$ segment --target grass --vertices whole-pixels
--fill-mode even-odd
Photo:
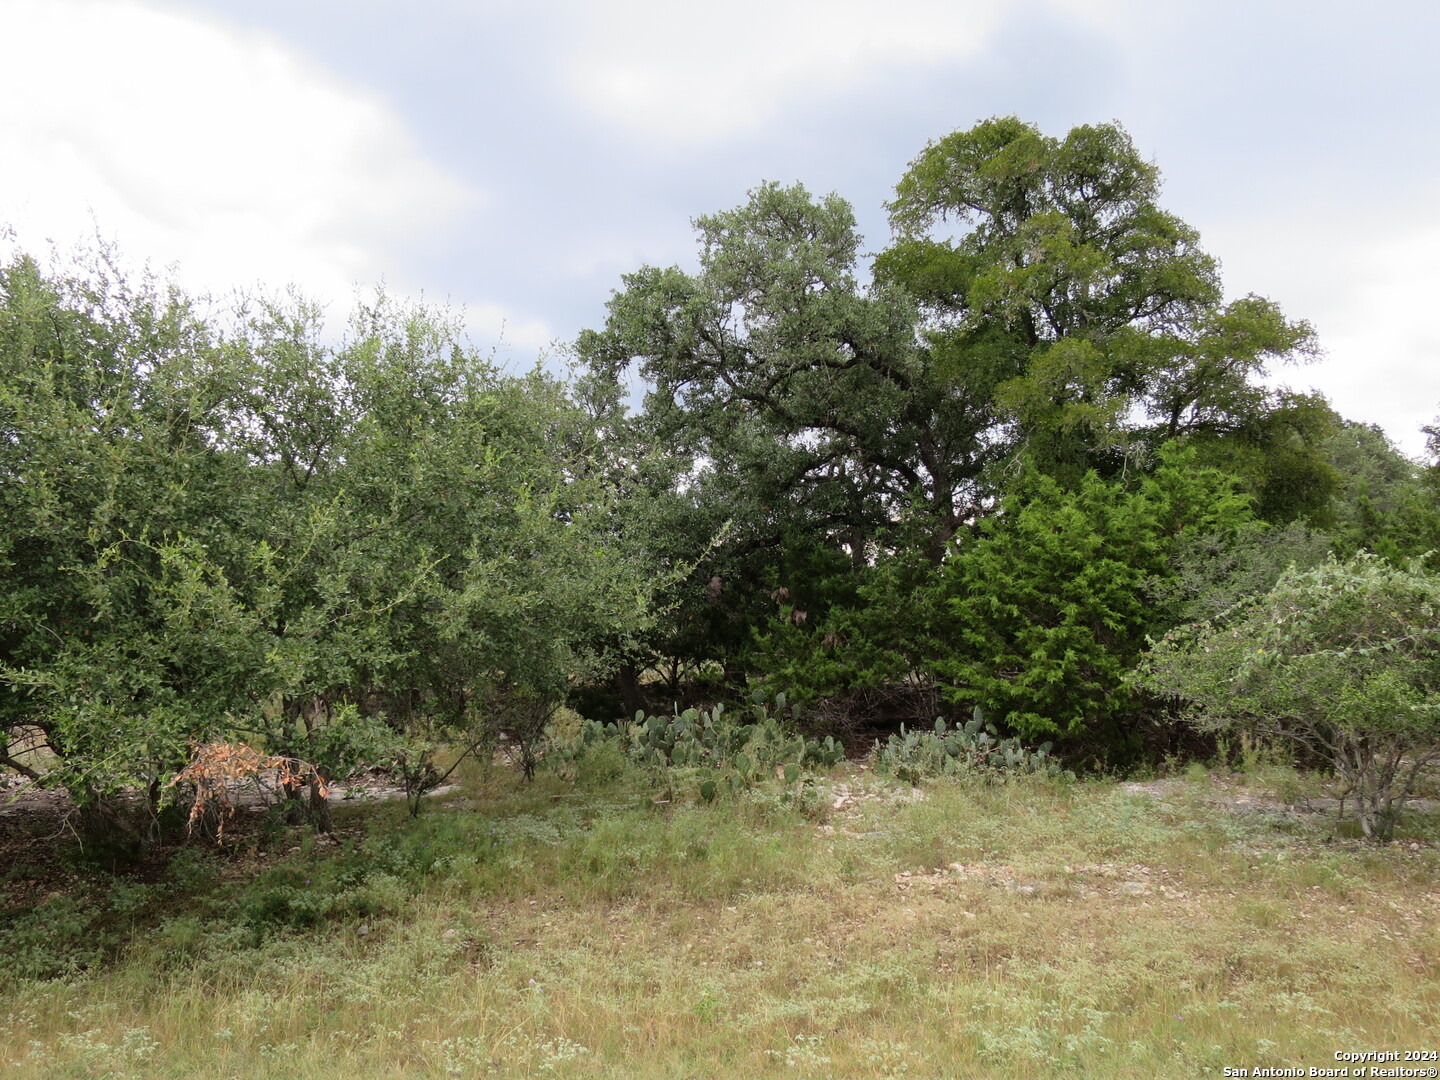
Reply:
[[[1440,1007],[1440,822],[1417,815],[1398,845],[1379,847],[1335,836],[1328,818],[1218,808],[1203,798],[1209,782],[1193,775],[1162,800],[1109,783],[939,781],[919,793],[846,765],[799,801],[776,785],[712,804],[656,803],[638,777],[621,769],[572,783],[547,774],[528,786],[502,771],[469,770],[462,795],[410,822],[399,805],[342,810],[340,844],[285,838],[227,861],[186,853],[165,882],[111,881],[68,909],[54,897],[49,940],[34,922],[13,921],[4,936],[40,956],[79,947],[89,968],[42,980],[10,975],[0,994],[0,1072],[8,1078],[648,1077],[1190,1077],[1255,1066],[1333,1067],[1336,1050],[1435,1048]]]

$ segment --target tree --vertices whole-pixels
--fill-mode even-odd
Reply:
[[[1258,519],[1215,531],[1188,530],[1175,538],[1168,555],[1166,571],[1148,578],[1143,591],[1154,608],[1157,626],[1167,628],[1217,617],[1244,600],[1270,591],[1287,569],[1298,566],[1304,570],[1320,565],[1333,554],[1333,537],[1295,521],[1278,528]]]
[[[1166,441],[1185,436],[1263,438],[1266,416],[1289,405],[1290,395],[1268,390],[1255,379],[1272,363],[1304,359],[1315,351],[1310,325],[1288,322],[1273,303],[1253,295],[1225,305],[1216,263],[1200,246],[1196,231],[1159,206],[1159,170],[1143,159],[1118,124],[1083,125],[1058,140],[1013,117],[992,119],[934,142],[911,163],[889,208],[897,239],[876,259],[875,278],[902,288],[919,302],[925,315],[923,338],[933,366],[970,391],[986,411],[987,432],[1046,471],[1072,481],[1092,467],[1110,475],[1125,470],[1135,444],[1153,451]],[[1272,443],[1291,432],[1273,432]]]
[[[316,312],[297,300],[252,301],[228,319],[199,316],[193,302],[148,280],[133,286],[103,261],[76,274],[49,274],[24,257],[0,271],[0,507],[10,528],[0,538],[0,732],[40,732],[60,762],[43,779],[68,787],[78,804],[99,806],[122,787],[146,786],[155,802],[198,743],[252,739],[270,751],[342,770],[355,750],[424,722],[482,723],[498,692],[558,703],[573,680],[610,661],[607,642],[623,642],[647,626],[651,586],[612,537],[614,491],[594,462],[595,434],[563,386],[540,373],[506,376],[460,344],[454,325],[432,313],[377,301],[362,312],[347,341],[326,346]],[[0,764],[37,771],[6,748]]]
[[[880,535],[878,544],[864,567],[840,564],[827,574],[796,573],[772,593],[776,605],[769,618],[752,628],[752,647],[746,659],[754,676],[807,708],[817,724],[842,735],[879,722],[933,720],[942,710],[933,662],[951,643],[936,639],[944,634],[946,597],[937,584],[937,571],[927,557],[924,524],[907,536],[908,521],[902,520]]]
[[[1286,573],[1271,591],[1241,604],[1216,619],[1171,632],[1153,646],[1144,675],[1146,686],[1184,701],[1190,721],[1212,731],[1248,731],[1267,739],[1287,740],[1331,763],[1345,783],[1344,795],[1356,798],[1362,832],[1371,839],[1388,839],[1419,778],[1440,756],[1440,580],[1418,568],[1398,569],[1367,553],[1348,560]]]
[[[1440,476],[1433,467],[1428,469],[1404,456],[1378,427],[1348,422],[1326,444],[1326,453],[1340,480],[1340,489],[1334,503],[1334,526],[1338,551],[1344,555],[1366,550],[1379,554],[1396,564],[1440,549]]]
[[[920,657],[902,655],[924,638],[910,619],[888,620],[872,566],[896,556],[914,578],[904,543],[923,551],[931,576],[973,540],[1021,475],[1051,475],[1064,491],[1079,486],[1088,472],[1121,481],[1153,467],[1159,446],[1176,438],[1197,444],[1200,463],[1237,473],[1264,513],[1280,521],[1328,508],[1334,475],[1314,446],[1329,435],[1322,402],[1266,389],[1257,379],[1273,363],[1305,358],[1314,349],[1310,329],[1258,296],[1224,304],[1217,269],[1190,227],[1158,206],[1159,176],[1116,125],[1082,127],[1054,140],[1014,118],[990,120],[933,144],[911,164],[890,207],[896,238],[875,260],[871,285],[861,285],[860,242],[850,207],[836,195],[814,198],[801,186],[762,185],[736,210],[698,218],[699,270],[641,268],[611,297],[604,329],[582,333],[576,347],[596,384],[615,386],[633,365],[650,387],[634,429],[642,440],[675,454],[671,493],[691,524],[690,543],[707,545],[722,521],[732,523],[728,542],[709,560],[714,572],[690,583],[674,643],[702,625],[711,644],[723,633],[727,666],[752,626],[774,615],[765,595],[786,589],[815,630],[772,625],[744,661],[776,677],[817,657],[829,684],[850,687],[917,666]],[[872,658],[853,668],[823,641],[867,642]],[[726,585],[717,604],[704,585],[712,579]]]
[[[796,520],[813,534],[830,534],[859,552],[872,537],[889,509],[918,491],[935,511],[939,541],[948,540],[968,510],[955,501],[964,479],[952,476],[951,465],[980,434],[970,428],[963,400],[938,394],[914,347],[914,307],[905,295],[890,289],[861,290],[855,277],[859,237],[850,207],[836,195],[814,200],[804,188],[766,184],[738,210],[696,219],[701,245],[699,274],[646,267],[625,277],[625,288],[612,298],[604,331],[585,331],[576,343],[580,357],[598,377],[615,380],[638,358],[640,374],[654,386],[646,400],[646,422],[656,437],[697,461],[695,482],[714,480],[729,496],[758,508],[753,517],[739,514],[740,542],[766,543]],[[761,535],[744,537],[752,523]]]
[[[738,210],[696,219],[701,248],[699,273],[642,268],[611,299],[605,329],[581,334],[577,351],[596,378],[616,380],[634,362],[651,386],[645,415],[657,434],[730,484],[803,505],[807,521],[825,525],[840,543],[849,531],[869,542],[905,506],[917,502],[930,516],[932,561],[966,525],[987,513],[1006,480],[999,467],[1022,452],[1039,467],[1072,482],[1090,468],[1117,474],[1168,439],[1190,437],[1275,447],[1319,437],[1310,427],[1266,422],[1301,403],[1256,381],[1269,364],[1306,358],[1315,350],[1309,324],[1288,322],[1273,303],[1253,295],[1225,305],[1215,262],[1201,250],[1196,232],[1158,206],[1159,175],[1116,125],[1082,126],[1055,140],[1014,118],[990,120],[934,143],[912,162],[889,208],[897,239],[874,262],[874,285],[861,289],[856,275],[859,240],[849,206],[835,194],[816,200],[801,186],[761,185]]]
[[[948,649],[933,662],[957,704],[982,707],[1023,738],[1098,738],[1105,753],[1133,750],[1138,733],[1126,726],[1136,718],[1137,703],[1124,681],[1146,646],[1146,635],[1161,630],[1148,590],[1156,578],[1172,575],[1168,556],[1184,535],[1236,528],[1249,519],[1248,498],[1235,492],[1233,480],[1216,470],[1195,467],[1194,453],[1170,446],[1154,474],[1122,485],[1089,472],[1072,491],[1042,473],[1006,501],[1003,514],[986,522],[983,534],[946,565],[942,587],[950,609]]]
[[[177,705],[176,694],[215,695],[215,682],[183,669],[189,643],[174,637],[169,651],[156,644],[165,620],[136,601],[131,587],[139,578],[153,578],[173,598],[184,592],[183,551],[212,550],[218,558],[237,549],[234,525],[251,503],[238,458],[219,447],[209,432],[234,392],[211,333],[186,299],[147,280],[130,284],[102,257],[85,279],[44,275],[33,260],[22,256],[0,271],[0,500],[6,527],[0,542],[0,721],[7,736],[37,728],[64,765],[55,778],[71,786],[82,807],[107,789],[111,775],[146,785],[155,796],[161,779],[154,763],[183,764],[186,735],[209,726],[235,702],[222,692],[209,698],[199,725]],[[36,769],[7,750],[4,763],[33,775]],[[117,706],[119,700],[144,703],[141,711]]]

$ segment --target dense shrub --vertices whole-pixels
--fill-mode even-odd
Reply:
[[[150,791],[154,805],[198,743],[248,741],[266,753],[314,761],[328,776],[385,756],[388,735],[428,724],[448,735],[472,722],[488,689],[500,683],[527,698],[559,701],[572,678],[594,673],[648,621],[653,576],[638,569],[613,528],[614,498],[591,421],[563,385],[539,370],[520,377],[502,372],[466,345],[453,319],[377,297],[361,309],[339,343],[302,300],[239,301],[229,310],[209,310],[156,280],[128,280],[105,260],[49,273],[23,255],[0,267],[0,558],[0,764],[70,791],[87,822],[115,831],[106,800],[131,787]]]
[[[1232,479],[1214,469],[1196,468],[1193,454],[1172,445],[1155,474],[1126,485],[1089,473],[1070,491],[1044,475],[1033,479],[1027,494],[1006,500],[1003,514],[985,524],[983,534],[947,565],[944,585],[953,617],[951,651],[935,663],[955,702],[992,708],[1003,726],[1023,737],[1098,736],[1106,746],[1123,749],[1139,704],[1124,678],[1145,649],[1146,635],[1164,629],[1146,589],[1175,573],[1167,557],[1182,534],[1235,527],[1249,518],[1248,499],[1235,491]]]
[[[1440,758],[1440,579],[1418,567],[1400,569],[1364,553],[1345,562],[1332,561],[1311,570],[1290,569],[1271,591],[1241,603],[1218,618],[1169,633],[1153,647],[1143,679],[1150,688],[1182,698],[1193,722],[1215,731],[1236,730],[1295,743],[1308,755],[1328,761],[1345,783],[1344,795],[1356,799],[1364,835],[1381,840],[1392,833],[1396,819],[1427,767]]]

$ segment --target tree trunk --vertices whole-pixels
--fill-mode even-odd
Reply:
[[[633,718],[636,712],[646,711],[646,701],[639,682],[639,671],[633,663],[627,661],[617,669],[615,677],[617,687],[627,712],[627,717]]]

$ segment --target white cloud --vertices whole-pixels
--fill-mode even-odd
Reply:
[[[1435,299],[1440,293],[1440,221],[1431,221],[1422,228],[1384,236],[1335,268],[1348,274],[1351,283],[1344,300],[1328,320],[1334,328],[1325,338],[1331,356],[1324,369],[1324,386],[1342,412],[1353,411],[1357,418],[1382,424],[1407,451],[1419,454],[1425,442],[1419,428],[1440,413],[1440,332],[1434,321]]]
[[[5,0],[0,5],[0,40],[5,41],[7,90],[0,104],[0,222],[15,226],[21,246],[38,249],[48,238],[65,248],[98,232],[117,243],[123,257],[177,267],[189,287],[223,291],[235,286],[296,284],[318,299],[348,303],[355,284],[378,280],[401,244],[432,232],[476,200],[477,194],[424,158],[399,119],[382,101],[326,74],[272,36],[177,9],[133,0]]]
[[[556,344],[558,336],[548,324],[539,319],[519,319],[499,305],[487,303],[466,306],[460,313],[465,331],[473,345],[482,352],[493,351],[498,357],[512,362],[523,368],[534,362],[537,356],[547,353]]]
[[[921,64],[978,54],[1006,8],[1004,0],[895,0],[880,5],[872,0],[737,0],[725,5],[678,4],[667,0],[622,0],[605,4],[577,3],[572,17],[573,53],[568,62],[570,88],[587,107],[614,123],[649,135],[690,143],[753,130],[797,97],[840,90],[880,65],[909,61]],[[1079,0],[1065,0],[1065,6],[1091,7]]]
[[[582,107],[620,127],[685,145],[755,131],[797,100],[841,91],[888,65],[926,66],[983,59],[1001,22],[1022,10],[1037,24],[1053,19],[1083,24],[1122,38],[1165,18],[1140,0],[1040,0],[1023,10],[1007,0],[736,0],[726,4],[682,4],[667,0],[566,0],[570,38],[564,79]]]
[[[1407,453],[1421,454],[1425,442],[1419,428],[1440,413],[1440,332],[1433,317],[1435,297],[1440,294],[1440,216],[1434,211],[1439,193],[1416,193],[1413,203],[1361,216],[1350,207],[1314,202],[1271,211],[1256,220],[1232,222],[1205,230],[1206,247],[1224,259],[1225,281],[1232,292],[1258,292],[1279,300],[1291,318],[1306,318],[1315,324],[1326,356],[1313,366],[1276,372],[1276,380],[1300,389],[1318,388],[1346,418],[1380,424]]]

